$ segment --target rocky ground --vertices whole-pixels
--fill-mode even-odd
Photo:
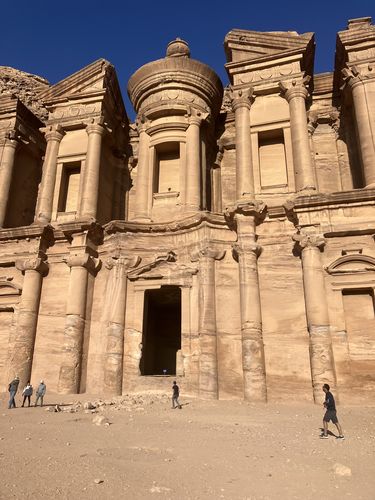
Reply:
[[[0,398],[0,499],[50,498],[73,499],[246,499],[250,500],[333,499],[373,500],[375,496],[375,407],[339,407],[339,415],[346,437],[345,441],[338,441],[332,434],[328,440],[319,440],[322,408],[311,404],[276,404],[258,405],[241,402],[207,402],[181,398],[182,409],[171,410],[169,397],[155,394],[129,396],[103,401],[83,394],[81,400],[47,394],[46,407],[8,409],[5,393]]]

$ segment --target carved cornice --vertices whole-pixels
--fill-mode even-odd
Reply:
[[[145,233],[156,233],[177,232],[200,226],[202,224],[206,223],[215,227],[227,227],[228,225],[226,220],[223,215],[217,214],[213,214],[209,212],[200,212],[192,216],[180,220],[161,223],[145,223],[126,221],[112,221],[104,226],[106,234],[110,234],[118,232]]]

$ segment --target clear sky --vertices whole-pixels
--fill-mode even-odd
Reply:
[[[94,0],[90,1],[84,0],[19,0],[15,2],[4,0],[1,4],[0,65],[10,66],[43,76],[53,84],[101,57],[110,61],[116,68],[124,98],[126,97],[126,84],[131,74],[144,63],[163,57],[168,42],[178,36],[189,43],[192,56],[212,66],[226,85],[225,57],[222,43],[227,32],[234,28],[262,31],[280,31],[315,32],[317,45],[315,63],[315,72],[331,71],[333,67],[336,32],[346,28],[348,18],[371,16],[375,24],[375,0],[313,0],[260,0],[256,2],[247,0],[130,0]],[[133,117],[129,102],[125,100],[128,113]]]

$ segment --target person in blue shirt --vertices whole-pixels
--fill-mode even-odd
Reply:
[[[323,432],[320,437],[323,439],[328,439],[328,423],[331,421],[336,426],[339,433],[338,439],[342,440],[344,437],[341,426],[338,420],[336,410],[335,401],[333,396],[331,392],[330,393],[330,388],[329,384],[324,384],[322,389],[325,394],[325,400],[323,405],[326,410],[325,414],[323,418]]]

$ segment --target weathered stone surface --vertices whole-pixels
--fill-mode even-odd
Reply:
[[[143,412],[158,399],[129,394],[142,391],[169,395],[175,378],[183,393],[206,398],[264,401],[295,398],[322,402],[321,384],[329,383],[342,401],[373,400],[375,381],[375,317],[374,313],[375,233],[375,130],[374,27],[368,17],[350,21],[347,29],[338,34],[335,72],[313,75],[314,34],[232,30],[224,40],[230,84],[224,92],[219,78],[209,66],[191,58],[187,42],[178,39],[169,43],[165,57],[142,66],[129,80],[128,91],[137,113],[135,123],[129,123],[113,65],[101,58],[51,87],[45,80],[10,68],[0,68],[0,378],[2,388],[17,374],[23,383],[44,379],[50,392],[101,394],[102,398],[61,407],[62,411],[77,412],[127,411]]]

